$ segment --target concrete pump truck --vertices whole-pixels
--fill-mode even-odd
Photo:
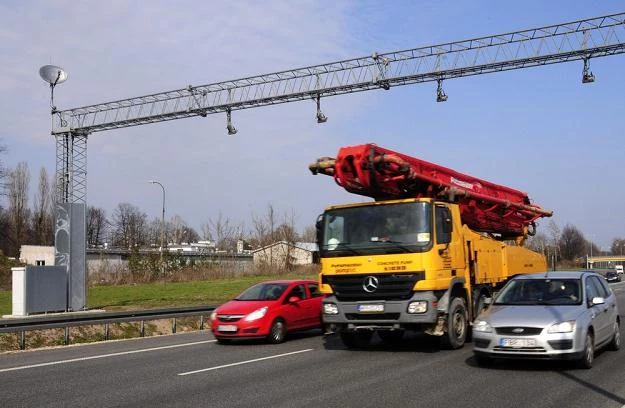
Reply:
[[[323,174],[333,177],[337,184],[349,192],[369,197],[374,201],[328,207],[317,221],[317,238],[320,254],[320,290],[326,295],[322,308],[322,319],[326,330],[337,333],[347,348],[367,345],[375,332],[385,342],[397,342],[409,330],[440,337],[446,347],[453,349],[462,347],[468,337],[471,322],[485,307],[486,302],[508,279],[517,274],[543,272],[547,270],[545,257],[522,246],[526,238],[535,233],[537,219],[553,213],[531,203],[526,193],[463,174],[447,168],[370,144],[342,147],[335,158],[324,157],[309,166],[313,174]]]

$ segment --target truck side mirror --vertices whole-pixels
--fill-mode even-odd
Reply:
[[[319,250],[322,246],[322,230],[323,220],[323,216],[322,214],[317,217],[317,219],[315,224],[316,234],[316,239]]]

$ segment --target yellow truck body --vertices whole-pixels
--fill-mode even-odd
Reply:
[[[347,346],[357,346],[367,342],[375,331],[385,340],[400,338],[406,330],[420,331],[442,337],[451,348],[461,347],[469,336],[470,323],[485,306],[486,301],[511,277],[518,274],[544,272],[548,269],[544,256],[511,242],[500,241],[486,234],[473,231],[463,224],[457,204],[426,198],[370,202],[329,207],[320,218],[318,225],[318,239],[320,247],[320,290],[327,295],[323,307],[323,320],[327,330],[337,332]],[[397,218],[388,237],[374,231],[390,218]],[[357,229],[370,224],[364,239],[355,238]]]

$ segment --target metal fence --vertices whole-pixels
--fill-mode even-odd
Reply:
[[[199,316],[199,330],[204,330],[205,316],[210,314],[217,306],[197,306],[193,307],[186,307],[133,311],[111,312],[79,312],[68,314],[34,316],[21,318],[0,319],[0,333],[20,333],[19,342],[21,351],[25,349],[26,335],[28,331],[65,328],[64,345],[70,344],[70,327],[102,325],[104,333],[104,341],[109,339],[110,324],[126,322],[140,322],[139,335],[144,338],[145,332],[145,321],[172,319],[171,325],[172,333],[176,333],[177,318]]]

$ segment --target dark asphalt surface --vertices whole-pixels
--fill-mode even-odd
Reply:
[[[396,348],[385,346],[375,339],[370,347],[362,350],[346,350],[335,336],[323,336],[317,330],[291,335],[285,344],[271,345],[256,341],[225,345],[216,344],[209,332],[203,332],[0,354],[0,407],[348,407],[546,407],[620,408],[625,406],[625,347],[619,352],[604,351],[598,355],[592,370],[581,370],[568,363],[541,361],[499,362],[488,368],[476,367],[469,344],[459,350],[441,350],[428,338],[415,335],[409,336]],[[618,297],[621,316],[625,316],[625,282],[612,285]]]

